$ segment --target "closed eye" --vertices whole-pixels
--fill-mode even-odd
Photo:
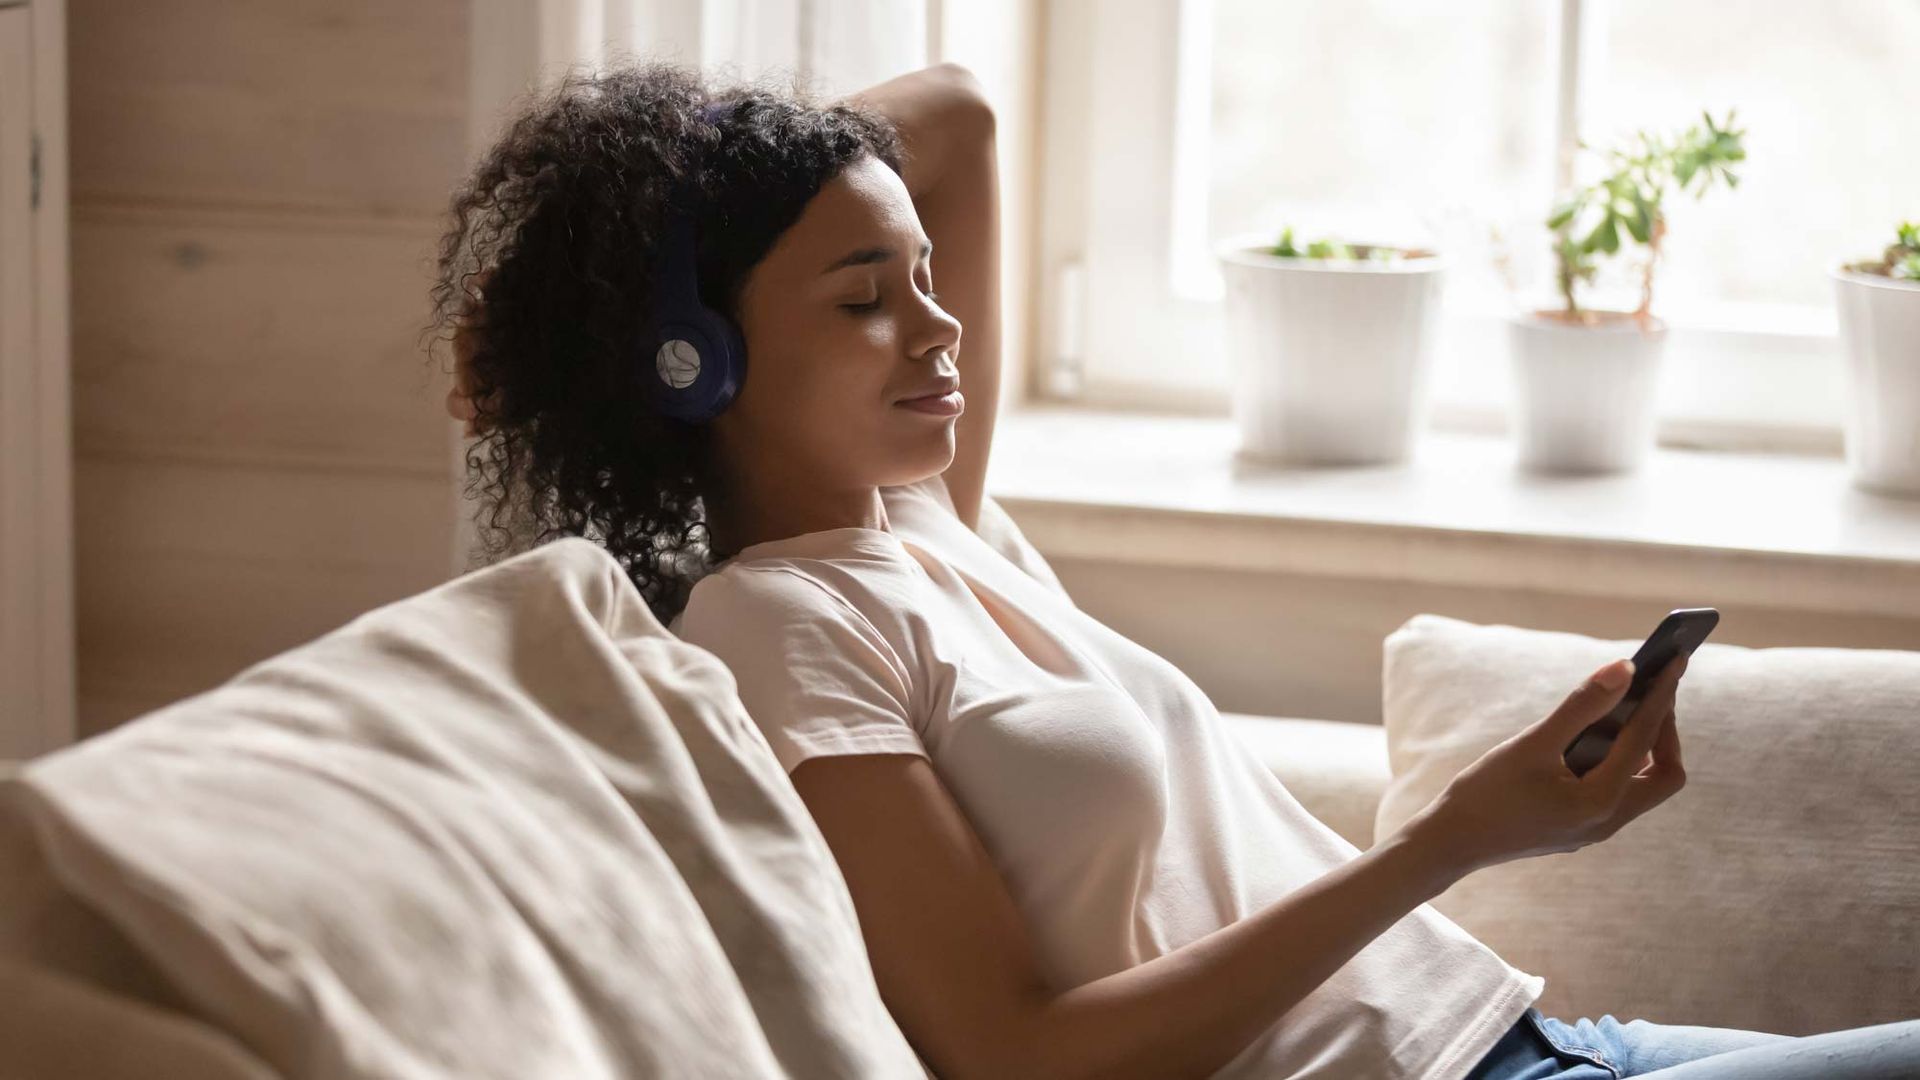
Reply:
[[[845,304],[839,305],[846,310],[858,313],[871,313],[877,311],[881,305],[881,299],[877,296],[873,301],[857,304]],[[937,292],[930,291],[926,294],[930,300],[936,303],[940,300]]]

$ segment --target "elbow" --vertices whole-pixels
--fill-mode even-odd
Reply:
[[[1009,1077],[1046,1077],[1050,1079],[1063,1076],[1039,1051],[1040,1044],[1030,1041],[1018,1028],[1009,1028],[977,1041],[964,1052],[944,1062],[927,1061],[939,1080],[1004,1080]]]
[[[1009,1040],[999,1045],[979,1047],[952,1068],[936,1068],[937,1080],[1004,1080],[1011,1077],[1030,1077],[1051,1080],[1079,1080],[1079,1074],[1061,1069],[1060,1063],[1033,1047]]]
[[[997,123],[996,114],[984,85],[970,68],[954,61],[946,61],[934,66],[933,72],[945,90],[955,117],[964,121],[967,127],[979,137],[990,139],[994,136]]]
[[[926,1059],[940,1080],[1004,1080],[1009,1077],[1043,1077],[1049,1080],[1077,1080],[1083,1072],[1068,1061],[1055,1031],[1051,1031],[1052,996],[1037,988],[1025,996],[1017,1011],[993,1023],[979,1025],[973,1034],[940,1060]]]
[[[1019,1016],[1000,1025],[993,1038],[979,1040],[954,1072],[940,1071],[940,1080],[1004,1080],[1009,1077],[1030,1077],[1048,1080],[1113,1080],[1123,1074],[1110,1059],[1111,1041],[1103,1037],[1099,1046],[1081,1045],[1075,1042],[1076,1027],[1083,1034],[1086,1029],[1080,1025],[1062,1024],[1059,997],[1037,989]]]

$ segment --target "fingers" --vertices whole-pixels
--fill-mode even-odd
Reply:
[[[469,437],[480,435],[484,425],[478,405],[473,396],[475,378],[472,369],[472,360],[477,343],[476,338],[481,313],[476,304],[471,306],[455,330],[452,341],[455,364],[453,383],[446,396],[445,407],[450,418],[463,422],[465,434]]]
[[[1681,760],[1681,752],[1677,732],[1675,712],[1669,710],[1661,727],[1651,756],[1653,761],[1646,772],[1649,777],[1676,773],[1684,776],[1684,766]]]
[[[464,422],[466,433],[471,436],[477,432],[475,422],[478,418],[478,410],[475,404],[460,387],[456,386],[449,390],[446,399],[446,411],[452,419]]]
[[[1601,667],[1571,692],[1556,709],[1537,726],[1540,737],[1552,744],[1556,750],[1562,749],[1580,732],[1613,709],[1624,696],[1631,683],[1632,661],[1622,658]],[[1602,680],[1614,668],[1618,668],[1618,686],[1608,686]]]
[[[1643,776],[1636,776],[1630,780],[1613,817],[1616,830],[1628,821],[1645,813],[1683,789],[1686,779],[1684,767],[1681,762],[1675,717],[1670,711],[1660,727],[1660,737],[1654,748],[1654,763]]]
[[[477,404],[471,395],[469,371],[464,367],[457,370],[454,384],[449,389],[445,399],[445,409],[450,418],[463,422],[465,434],[470,437],[480,433],[480,414]]]
[[[449,389],[445,403],[448,414],[452,419],[465,421],[473,418],[477,411],[471,399],[458,385]]]
[[[1634,775],[1636,779],[1658,773],[1667,767],[1667,763],[1678,747],[1677,736],[1672,728],[1677,719],[1674,711],[1669,709],[1660,727],[1653,750],[1644,757],[1641,765]]]
[[[1688,657],[1682,656],[1669,663],[1647,688],[1647,693],[1619,733],[1607,757],[1582,778],[1603,790],[1616,791],[1640,769],[1665,727],[1664,718],[1673,707],[1679,680],[1687,667]]]
[[[1683,777],[1685,772],[1680,742],[1677,735],[1677,720],[1674,711],[1669,711],[1654,750],[1656,771],[1676,773]]]

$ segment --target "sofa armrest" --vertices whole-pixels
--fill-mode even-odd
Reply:
[[[1316,719],[1271,717],[1223,712],[1228,727],[1276,774],[1283,784],[1309,812],[1363,851],[1372,846],[1376,808],[1391,777],[1383,726]]]

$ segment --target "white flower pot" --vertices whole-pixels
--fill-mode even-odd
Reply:
[[[1232,410],[1240,432],[1243,456],[1301,464],[1397,463],[1406,460],[1426,412],[1432,340],[1445,261],[1435,254],[1380,263],[1273,256],[1254,249],[1272,245],[1271,235],[1247,234],[1223,240],[1216,248],[1225,281],[1226,340],[1234,379]]]
[[[1635,470],[1655,443],[1656,393],[1667,328],[1655,319],[1647,329],[1629,317],[1592,326],[1570,324],[1529,312],[1509,318],[1514,429],[1519,467],[1535,472],[1602,473]]]
[[[1840,268],[1833,271],[1841,337],[1847,358],[1846,409],[1844,420],[1845,455],[1854,484],[1863,489],[1902,495],[1920,495],[1920,284]]]

